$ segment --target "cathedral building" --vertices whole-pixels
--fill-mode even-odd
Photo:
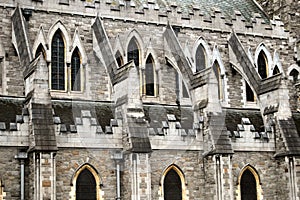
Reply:
[[[300,36],[300,1],[290,0],[127,0],[0,0],[0,200],[214,200],[300,200],[300,194]]]

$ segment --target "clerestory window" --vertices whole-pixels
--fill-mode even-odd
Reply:
[[[198,72],[206,68],[206,55],[205,50],[202,44],[200,44],[197,49],[196,54],[196,72]]]
[[[71,62],[71,90],[74,91],[80,91],[81,89],[81,72],[80,67],[81,69],[81,64],[79,52],[78,48],[76,48],[73,53],[72,55]]]
[[[64,41],[60,32],[61,31],[57,31],[54,35],[52,40],[51,47],[51,89],[54,90],[65,90],[65,48]]]

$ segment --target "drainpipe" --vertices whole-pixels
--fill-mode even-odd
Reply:
[[[121,167],[121,163],[123,160],[123,153],[120,151],[115,152],[112,156],[112,158],[115,162],[116,166],[116,174],[117,178],[116,176],[117,181],[116,186],[117,187],[116,200],[121,200],[121,188],[120,175]]]
[[[117,163],[117,195],[116,200],[120,200],[121,199],[120,194],[120,165],[121,164]]]
[[[25,166],[24,168],[25,159],[27,159],[27,153],[25,152],[19,152],[18,155],[15,156],[16,159],[20,160],[20,164],[21,164],[20,168],[21,172],[20,170],[21,180],[21,198],[19,199],[24,200],[25,198]]]

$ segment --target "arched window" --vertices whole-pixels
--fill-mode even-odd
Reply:
[[[127,60],[128,62],[132,60],[133,60],[136,66],[140,66],[140,62],[139,47],[135,38],[132,38],[129,43],[127,51]]]
[[[292,76],[293,80],[293,81],[295,84],[298,80],[299,73],[296,69],[292,69],[292,70],[289,75],[290,76]]]
[[[74,193],[72,195],[72,199],[81,200],[100,200],[101,198],[100,185],[100,178],[96,170],[91,165],[87,164],[85,164],[78,169],[74,175],[72,181],[72,185]]]
[[[145,94],[149,96],[154,96],[155,94],[155,79],[154,74],[155,76],[154,68],[154,64],[153,59],[151,55],[149,55],[146,61],[145,74]]]
[[[52,40],[51,49],[51,89],[56,90],[65,90],[65,47],[63,39],[61,34],[58,30],[54,35]]]
[[[186,198],[186,194],[187,192],[185,186],[185,180],[184,175],[180,169],[175,165],[173,165],[175,164],[171,165],[165,170],[161,180],[162,189],[162,193],[161,193],[164,200],[182,200]]]
[[[116,60],[119,67],[121,67],[124,63],[123,64],[123,59],[121,54],[118,50],[115,55]]]
[[[241,186],[241,199],[244,200],[257,200],[257,194],[256,181],[254,176],[250,170],[248,169],[246,169],[243,173],[241,179],[240,188]]]
[[[96,200],[96,183],[95,179],[93,175],[88,169],[83,169],[85,170],[82,170],[77,179],[76,184],[76,200]]]
[[[169,170],[165,177],[164,182],[164,200],[182,200],[182,194],[181,181],[179,176],[174,169],[170,169],[172,170]]]
[[[206,55],[205,50],[202,44],[200,44],[197,49],[196,54],[196,72],[198,72],[206,68]]]
[[[71,62],[71,90],[74,91],[80,91],[81,89],[81,73],[80,69],[81,65],[80,57],[78,48],[76,48],[73,53],[72,55]]]
[[[280,72],[280,71],[277,65],[274,67],[273,74],[274,75],[281,73]]]
[[[41,52],[45,60],[46,56],[46,54],[42,44],[40,44],[37,49],[35,54],[35,58],[39,56],[39,55]]]
[[[267,78],[268,75],[267,68],[268,67],[267,58],[264,52],[263,51],[259,51],[261,52],[259,53],[257,62],[258,72],[261,78],[263,79]]]
[[[223,81],[221,75],[221,70],[219,64],[216,62],[214,62],[213,66],[213,70],[215,75],[217,79],[218,87],[218,97],[221,101],[223,98]]]
[[[249,102],[254,102],[255,100],[254,92],[252,90],[248,83],[245,81],[246,87],[246,101]]]

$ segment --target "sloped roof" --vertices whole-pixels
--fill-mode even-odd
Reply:
[[[14,122],[16,122],[16,115],[20,115],[22,114],[23,100],[16,99],[0,98],[0,122],[5,122],[6,126],[6,129],[9,129],[9,123]]]
[[[263,119],[261,115],[260,110],[242,109],[224,109],[223,112],[225,112],[226,117],[225,118],[225,122],[227,129],[228,130],[232,132],[237,130],[237,125],[240,124],[241,124],[241,119],[244,118],[248,118],[254,127],[256,131],[263,131],[264,126],[263,121]]]
[[[109,103],[95,102],[86,102],[64,101],[52,101],[52,106],[54,110],[55,116],[56,116],[60,117],[61,123],[67,125],[67,128],[69,128],[69,125],[74,125],[75,123],[75,119],[76,117],[80,118],[81,116],[81,111],[84,110],[89,110],[91,113],[91,117],[92,117],[97,119],[97,123],[101,126],[104,131],[105,127],[110,125],[110,120],[114,118],[113,114],[114,112],[114,107],[113,105]]]
[[[186,14],[191,13],[195,10],[200,10],[200,13],[205,16],[210,16],[212,11],[215,10],[220,11],[225,17],[230,19],[235,16],[235,11],[239,11],[244,18],[249,22],[254,17],[254,13],[258,13],[265,21],[269,21],[268,17],[253,0],[197,0],[152,0],[151,2],[155,3],[159,6],[161,10],[167,10],[171,7],[175,6],[181,9],[181,12]],[[142,6],[142,4],[146,3],[146,0],[135,0],[136,7]]]

